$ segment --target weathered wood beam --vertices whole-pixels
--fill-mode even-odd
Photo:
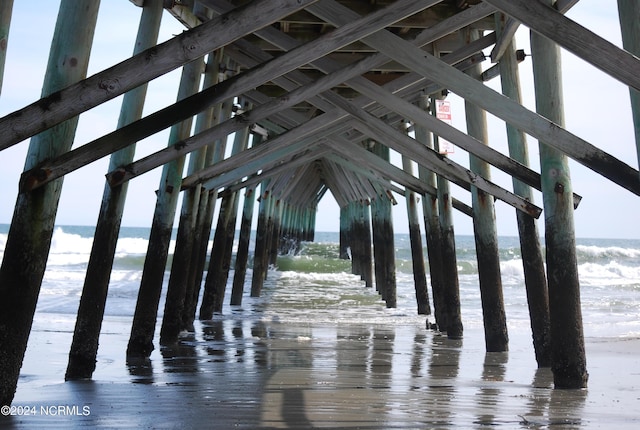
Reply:
[[[490,148],[486,147],[465,134],[450,126],[430,116],[423,115],[422,111],[385,91],[364,78],[357,77],[347,82],[347,83],[362,93],[367,95],[371,98],[380,102],[385,102],[391,99],[397,103],[385,103],[391,108],[412,119],[419,123],[426,122],[428,128],[434,129],[445,138],[456,141],[471,142],[471,145],[476,147],[480,153],[489,153],[494,156],[488,158],[500,167],[505,166],[508,172],[515,176],[523,178],[522,174],[529,172],[533,178],[524,179],[524,181],[531,184],[540,190],[539,175],[499,153]],[[295,43],[286,40],[287,35],[268,34],[269,40],[289,48],[288,44]],[[328,72],[339,67],[339,66],[326,59],[322,59],[314,63]],[[469,150],[465,144],[461,142],[460,146]],[[503,162],[496,163],[495,158]],[[291,100],[290,96],[286,96],[288,100]],[[454,133],[454,138],[449,132]]]
[[[318,170],[313,162],[308,162],[298,168],[294,180],[287,183],[280,192],[280,197],[291,205],[303,207],[308,205],[314,200],[317,193],[322,187],[322,181]]]
[[[564,48],[628,86],[640,91],[640,59],[611,43],[566,17],[553,8],[539,1],[516,2],[508,0],[483,0],[505,13],[517,19],[534,31],[554,41]]]
[[[203,91],[191,98],[178,103],[157,113],[72,151],[44,166],[23,176],[22,184],[27,190],[76,169],[165,127],[188,113],[195,113],[230,96],[238,95],[258,85],[294,69],[300,65],[312,61],[351,40],[359,38],[383,28],[387,24],[425,6],[420,0],[398,0],[403,3],[397,5],[401,10],[386,8],[375,14],[353,22],[287,53],[257,68]],[[189,145],[185,142],[179,146],[181,156],[196,149],[206,142],[202,133],[197,137],[192,138]],[[128,166],[110,176],[110,183],[115,184],[132,177],[132,166]],[[158,157],[159,162],[156,166],[162,165],[170,160]],[[174,151],[173,158],[180,156]],[[228,134],[236,130],[231,128]]]
[[[394,181],[413,191],[423,194],[437,194],[436,188],[429,187],[417,178],[408,174],[394,165],[375,155],[361,146],[350,142],[345,139],[338,136],[332,136],[327,140],[327,145],[331,147],[333,151],[352,164],[351,170],[353,170],[360,175],[365,175],[377,181],[381,179],[388,181]]]
[[[199,4],[194,5],[194,0],[181,0],[178,2],[171,0],[166,10],[177,20],[185,26],[186,28],[191,29],[199,25],[203,22],[195,13],[194,7]]]
[[[339,155],[336,151],[324,157],[328,160],[341,166],[348,171],[353,172],[358,177],[362,177],[366,178],[373,183],[377,183],[384,188],[399,193],[397,194],[402,194],[405,190],[393,184],[387,179],[385,179],[379,169],[373,168],[365,168],[355,165],[353,159],[343,154]],[[378,194],[376,193],[370,197],[375,198]]]
[[[460,9],[446,2],[441,3],[417,13],[390,25],[389,27],[400,28],[416,28],[420,29],[429,28],[435,25],[442,20],[456,14]],[[305,11],[301,11],[286,17],[283,21],[290,26],[288,33],[296,32],[296,29],[291,28],[291,24],[300,24],[302,28],[309,25],[322,25],[330,27],[323,21]],[[371,13],[389,3],[388,1],[382,2],[364,2],[360,0],[348,1],[342,0],[341,3],[353,10],[362,15]],[[213,10],[219,9],[221,4],[229,3],[222,0],[198,0],[198,2]],[[483,29],[493,29],[493,23],[489,20],[484,20],[476,24]],[[298,33],[304,30],[297,30]]]
[[[483,183],[487,191],[498,198],[523,210],[535,217],[539,216],[539,209],[520,198],[493,184],[486,182],[481,178],[449,160],[443,159],[433,152],[425,148],[410,148],[414,145],[405,141],[403,148],[415,160],[422,164],[427,163],[433,170],[445,175],[451,180],[459,184],[469,181],[477,184]],[[286,145],[295,140],[318,130],[316,127],[325,127],[342,118],[344,115],[336,111],[319,116],[286,134],[287,138],[279,137],[272,146],[269,141],[255,151],[267,151],[274,147],[278,154],[287,153]],[[186,186],[190,186],[199,181],[229,172],[235,168],[235,166],[230,169],[226,166],[232,163],[243,168],[246,176],[259,169],[260,163],[253,161],[253,167],[250,160],[264,160],[263,156],[253,156],[239,153],[235,160],[230,161],[226,164],[222,163],[197,173],[194,177],[187,178],[182,182]],[[356,113],[357,117],[375,122],[375,119],[349,102],[338,97],[331,101],[335,103],[342,109],[352,114]],[[225,182],[229,183],[228,177],[214,179],[211,184],[205,184],[206,188],[211,186],[216,187]],[[396,133],[395,136],[412,141],[409,137]],[[388,126],[377,119],[378,126],[383,128]],[[439,164],[437,167],[429,163]],[[243,154],[248,160],[243,160]],[[497,194],[488,190],[493,189]],[[255,171],[248,171],[251,167]]]
[[[322,167],[323,173],[322,179],[329,189],[336,200],[340,208],[346,207],[351,199],[348,198],[343,189],[343,185],[336,181],[337,176],[334,174],[332,174],[333,170],[333,163],[329,163],[327,159],[325,158],[320,160],[320,163]],[[341,215],[341,220],[344,221],[342,217]]]
[[[502,57],[507,49],[520,25],[520,22],[512,18],[506,18],[501,34],[490,54],[491,61],[495,63]],[[560,0],[555,2],[554,6],[559,12],[564,14],[580,0]]]
[[[476,140],[472,137],[443,122],[430,115],[424,115],[424,111],[394,95],[361,76],[356,76],[344,83],[357,91],[395,112],[422,125],[466,150],[473,153],[484,160],[529,184],[540,190],[540,179],[539,174]],[[268,41],[289,50],[298,44],[298,42],[272,29],[260,31]],[[340,70],[345,71],[346,77],[354,73],[349,71],[349,67],[343,67],[326,57],[312,63],[313,65],[326,73],[331,73]],[[287,95],[287,100],[291,102],[300,98],[291,99],[291,95]],[[367,64],[367,60],[356,64]],[[329,100],[335,95],[328,94]],[[313,89],[312,84],[308,88]],[[316,86],[319,81],[314,82]],[[329,85],[334,85],[329,81]]]
[[[428,195],[437,196],[437,189],[434,187],[407,173],[395,166],[374,155],[363,148],[344,140],[339,139],[334,136],[326,144],[332,148],[335,154],[325,157],[337,162],[344,162],[345,167],[348,167],[360,175],[370,176],[370,178],[380,182],[381,178],[394,181],[402,185],[406,188],[424,195]],[[472,216],[472,209],[464,203],[454,198],[453,206],[466,215]],[[397,190],[399,194],[403,194],[402,190]],[[392,184],[387,183],[387,188]]]
[[[459,178],[458,180],[458,184],[460,182]],[[525,204],[525,206],[526,206],[526,205]]]
[[[618,11],[623,47],[628,51],[636,56],[640,56],[640,2],[633,0],[618,0]],[[639,163],[640,161],[640,90],[629,88],[632,116],[634,127],[634,132]]]
[[[341,179],[340,182],[343,188],[347,190],[344,196],[348,196],[348,200],[353,201],[367,201],[377,194],[375,191],[368,191],[364,192],[363,189],[362,182],[369,180],[363,176],[357,174],[349,167],[345,166],[341,163],[332,162],[327,164],[327,168],[332,172],[335,179]]]
[[[425,115],[423,110],[382,88],[363,78],[357,77],[345,82],[360,93],[385,106],[405,118],[430,130],[443,138],[452,142],[469,152],[527,184],[539,190],[541,189],[539,174],[515,160],[482,143],[473,137],[430,115]],[[581,198],[576,195],[574,205],[577,206]]]
[[[338,67],[332,64],[327,66],[328,60],[324,59],[315,63],[320,63],[324,64],[325,69],[330,68],[328,69]],[[421,121],[424,116],[422,111],[421,111],[415,115],[416,121]],[[284,37],[280,36],[278,41],[276,42],[287,47],[286,44],[287,43]],[[521,171],[523,166],[515,166],[517,168],[510,170],[516,174],[520,169]],[[361,86],[367,87],[370,83],[368,82],[362,82]],[[505,160],[511,162],[513,161],[507,158],[498,153]],[[383,94],[379,99],[384,99],[387,94]],[[356,82],[364,81],[364,79],[360,79],[360,81],[358,81],[358,78],[354,78]],[[457,132],[465,138],[469,137],[459,132]],[[269,40],[273,43],[274,39],[272,36]],[[410,109],[414,106],[408,105],[407,109]],[[539,176],[538,178],[538,189],[539,187]],[[495,152],[491,148],[490,151]],[[394,106],[396,109],[397,111],[397,106]],[[434,120],[438,123],[440,121]],[[330,97],[330,101],[331,99],[334,97]],[[375,87],[372,83],[371,85]],[[458,131],[454,129],[456,132]]]
[[[255,169],[232,168],[224,175],[217,176],[206,184],[205,188],[210,189],[219,189],[223,188],[232,191],[236,191],[281,174],[291,169],[320,158],[326,155],[330,151],[327,147],[323,145],[323,141],[319,141],[310,146],[299,146],[291,148],[291,151],[282,155],[282,157],[269,162],[265,162],[259,167],[260,173],[258,174],[252,173],[250,177],[247,177],[247,171]],[[272,186],[271,183],[266,190],[271,190]]]
[[[577,161],[635,194],[640,195],[640,181],[638,171],[625,163],[564,129],[556,124],[489,88],[461,72],[388,32],[380,32],[363,39],[386,55],[404,64],[413,70],[436,81],[498,117],[562,151]],[[323,10],[317,7],[309,10],[321,14],[327,21],[336,23],[358,19],[351,11],[337,7],[341,14],[335,14],[333,10]],[[324,0],[323,4],[331,0]],[[636,79],[640,80],[640,73]]]
[[[445,178],[457,184],[472,184],[510,205],[536,218],[540,216],[541,209],[522,198],[489,181],[452,161],[423,146],[416,145],[414,139],[399,132],[381,121],[362,111],[356,110],[346,104],[342,107],[349,112],[360,121],[354,126],[372,138],[384,136],[387,144],[395,150],[409,157]]]
[[[256,0],[226,14],[212,19],[206,23],[183,33],[166,42],[148,50],[79,82],[54,93],[24,108],[14,112],[0,119],[0,150],[11,146],[50,127],[120,95],[123,93],[219,48],[262,27],[268,25],[297,10],[301,9],[318,0]]]
[[[279,162],[290,155],[305,149],[309,149],[322,142],[316,138],[307,137],[320,130],[324,130],[330,133],[346,129],[344,124],[335,124],[336,120],[325,123],[320,120],[314,119],[284,134],[266,141],[258,147],[249,149],[233,157],[228,158],[183,179],[183,189],[202,183],[205,188],[218,188],[221,183],[231,184],[228,178],[233,177],[237,180],[255,173],[262,169],[263,165]],[[331,119],[323,115],[321,119]],[[225,179],[220,177],[226,175]]]

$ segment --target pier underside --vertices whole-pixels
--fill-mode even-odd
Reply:
[[[640,63],[639,26],[637,2],[618,0],[624,48],[618,47],[564,16],[578,1],[442,0],[256,0],[252,1],[202,0],[120,0],[122,13],[141,15],[132,57],[87,77],[87,66],[100,3],[92,0],[62,0],[41,99],[0,118],[0,152],[17,145],[30,145],[0,270],[0,405],[12,404],[45,270],[64,176],[109,156],[109,170],[93,172],[106,180],[66,373],[67,381],[93,377],[111,271],[129,183],[157,168],[162,170],[142,278],[126,354],[131,362],[148,359],[154,348],[159,305],[164,306],[159,343],[174,348],[183,334],[220,313],[228,284],[232,289],[232,304],[240,304],[245,293],[259,298],[269,268],[281,253],[295,253],[301,241],[314,240],[319,201],[329,192],[340,208],[341,258],[351,259],[352,271],[391,308],[396,306],[394,223],[409,223],[418,314],[433,314],[434,328],[455,342],[463,338],[452,212],[457,211],[473,219],[484,324],[484,347],[487,352],[505,352],[510,348],[501,285],[494,202],[516,208],[536,363],[540,368],[551,368],[556,388],[584,388],[588,378],[581,314],[573,213],[579,209],[581,183],[572,183],[568,166],[569,158],[629,192],[630,199],[640,195],[639,170],[564,128],[560,47],[580,58],[629,88],[636,133],[639,122]],[[78,116],[124,94],[117,128],[89,142],[74,142]],[[180,68],[182,72],[176,102],[143,116],[148,82]],[[167,148],[136,158],[135,143],[163,130],[169,131]],[[533,68],[535,112],[522,105],[519,67]],[[487,132],[487,112],[505,124],[508,148],[495,150]],[[158,45],[157,41],[162,16],[182,22],[185,31]],[[451,126],[449,100],[454,97],[464,98],[466,131]],[[7,47],[12,2],[0,5],[0,42]],[[516,31],[531,31],[530,52],[519,51],[513,42]],[[539,168],[530,168],[526,136],[538,140]],[[408,220],[392,219],[391,205],[407,203]],[[253,251],[250,292],[244,289],[249,253]],[[491,181],[491,170],[513,178],[509,185]],[[470,157],[464,165],[449,156],[452,147]],[[466,190],[470,204],[452,196],[451,188]],[[167,263],[174,226],[178,225],[171,262]],[[486,84],[500,77],[501,92]],[[160,303],[160,291],[167,282],[166,303]],[[540,233],[536,223],[539,218],[545,221]],[[255,246],[248,250],[253,229]]]

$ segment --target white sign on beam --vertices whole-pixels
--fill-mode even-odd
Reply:
[[[446,100],[436,100],[436,117],[446,123],[452,126],[452,117],[451,110],[450,101]],[[439,154],[450,154],[454,153],[454,145],[450,142],[444,139],[439,137],[438,142]]]

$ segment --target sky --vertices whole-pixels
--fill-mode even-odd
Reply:
[[[565,128],[637,169],[638,161],[634,139],[628,88],[568,52],[562,51]],[[27,2],[17,0],[14,4],[0,104],[0,118],[39,99],[59,5],[59,0],[34,0]],[[582,238],[640,238],[640,198],[570,160],[573,189],[584,198],[574,216],[576,236]],[[141,11],[128,0],[102,0],[88,72],[89,76],[130,57],[132,53]],[[56,222],[60,225],[95,225],[104,188],[104,177],[109,162],[107,156],[66,176]],[[616,0],[582,0],[566,15],[614,44],[621,46]],[[131,181],[123,221],[124,226],[150,227],[161,170],[156,169]],[[11,223],[18,182],[23,169],[28,140],[0,152],[0,223]],[[74,145],[79,146],[116,129],[122,97],[118,97],[81,115]],[[150,82],[144,116],[175,102],[180,72],[177,70]],[[316,231],[337,231],[339,227],[339,211],[334,199],[328,192],[320,203]],[[515,209],[502,202],[496,202],[496,216],[499,235],[517,236]],[[505,123],[488,114],[489,144],[503,153],[507,152]],[[524,106],[535,110],[531,62],[528,57],[520,66]],[[164,131],[139,142],[136,151],[136,159],[167,146],[168,132]],[[185,28],[165,11],[160,34],[160,43],[182,32]],[[401,196],[395,196],[398,202],[393,214],[396,233],[408,232],[405,203]],[[453,125],[465,132],[464,103],[456,94],[451,94]],[[457,212],[453,217],[456,234],[474,234],[471,219]],[[539,172],[537,141],[528,136],[531,167]],[[529,53],[529,30],[522,26],[517,35],[517,46]],[[511,190],[511,178],[493,168],[491,180]],[[470,204],[470,193],[452,185],[453,196]],[[468,153],[458,149],[451,157],[460,164],[468,167]],[[494,79],[488,85],[500,92],[500,79]],[[538,222],[540,233],[544,231],[544,213]],[[535,202],[542,206],[541,194],[536,193]],[[491,67],[491,60],[485,60],[483,68]],[[394,156],[392,162],[400,164],[399,156]]]

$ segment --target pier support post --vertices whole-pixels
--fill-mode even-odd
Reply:
[[[623,48],[636,56],[640,57],[640,3],[636,0],[618,0],[618,10],[622,36]],[[640,164],[640,91],[629,87],[636,144],[639,162]]]
[[[442,257],[443,292],[443,307],[444,319],[447,325],[445,327],[441,327],[441,331],[445,331],[450,339],[461,339],[463,335],[463,326],[461,318],[459,286],[459,282],[457,270],[457,261],[455,243],[455,237],[453,221],[452,206],[452,200],[449,181],[441,176],[437,176],[438,204],[438,209],[441,233]],[[434,135],[434,147],[436,151],[439,151],[438,135]],[[431,104],[432,112],[435,116],[435,97]]]
[[[153,341],[160,297],[162,291],[175,215],[182,178],[185,159],[181,157],[163,166],[162,172],[143,271],[127,351],[127,359],[148,358],[154,348]],[[203,60],[199,59],[186,64],[183,68],[177,99],[181,100],[195,93],[198,89],[203,68]],[[169,139],[169,146],[189,137],[192,123],[192,117],[171,127]]]
[[[573,214],[573,195],[567,156],[540,141],[541,178],[545,221],[545,234],[547,273],[549,296],[552,360],[552,368],[555,388],[586,388],[588,378],[582,321]],[[537,112],[560,126],[564,126],[560,49],[554,42],[531,31],[531,43]]]
[[[410,240],[414,286],[416,294],[417,313],[421,315],[427,315],[431,314],[431,307],[429,301],[427,280],[426,279],[426,270],[420,228],[418,210],[418,200],[415,192],[406,189],[405,194]],[[402,155],[403,170],[413,176],[413,167],[411,159]]]
[[[499,249],[493,196],[471,185],[474,234],[477,260],[485,336],[485,346],[487,352],[502,352],[508,350],[508,335],[502,288]],[[473,104],[465,100],[465,111],[468,134],[488,146],[487,124],[485,111]],[[491,177],[489,164],[470,153],[470,170],[489,180]],[[482,71],[479,63],[468,69],[467,73],[474,78],[480,79]],[[468,43],[478,39],[479,35],[478,29],[468,30]]]
[[[238,243],[232,288],[232,292],[230,305],[241,305],[242,303],[249,251],[249,247],[255,200],[255,186],[250,186],[245,189],[244,203]],[[258,136],[254,135],[253,138],[254,145],[259,138]]]
[[[211,234],[213,220],[218,194],[217,189],[210,191],[203,188],[200,194],[196,231],[198,234],[194,242],[194,247],[190,264],[188,285],[185,294],[185,302],[182,319],[184,330],[194,331],[193,323],[196,317],[198,301],[204,276],[204,271],[207,260],[208,245]],[[205,166],[210,166],[223,159],[226,148],[226,138],[216,140],[208,149],[206,155]],[[233,100],[228,100],[213,107],[212,124],[217,124],[224,121],[230,117],[232,110]],[[216,52],[216,65],[220,66],[222,59],[222,49]],[[223,77],[220,73],[219,80]]]
[[[370,211],[371,203],[368,201],[354,201],[349,203],[350,208],[351,228],[350,226],[351,235],[350,239],[352,262],[352,273],[360,276],[365,283],[365,287],[373,287],[372,254],[372,249],[371,215]]]
[[[189,278],[192,268],[191,264],[196,236],[196,223],[202,186],[199,184],[184,191],[175,244],[175,248],[171,266],[160,336],[160,343],[164,345],[175,344],[178,340],[179,334],[184,327],[183,320],[184,306],[187,301],[187,295]],[[212,53],[208,55],[205,71],[203,88],[208,88],[218,83],[218,53]],[[204,146],[189,156],[188,175],[195,173],[204,167],[206,160],[206,154],[209,148]],[[210,108],[199,113],[196,118],[194,134],[198,134],[208,129],[212,123],[212,109]]]
[[[271,194],[273,201],[273,209],[271,212],[271,216],[268,220],[268,228],[269,232],[268,241],[268,256],[267,260],[268,262],[267,267],[276,266],[281,233],[281,229],[282,225],[281,222],[285,204],[280,198],[275,198],[273,193]],[[265,272],[265,280],[266,278],[267,272]]]
[[[347,260],[351,258],[350,253],[351,247],[351,243],[350,239],[351,235],[351,224],[349,221],[349,205],[345,205],[340,207],[340,223],[339,246],[339,258]]]
[[[548,291],[542,249],[540,242],[537,223],[535,219],[524,212],[516,210],[516,213],[528,306],[535,354],[538,367],[549,367],[551,363],[551,354],[549,334],[550,327]],[[499,62],[502,90],[504,95],[520,103],[521,99],[520,83],[514,41],[508,46]],[[511,158],[526,166],[530,165],[526,137],[523,132],[510,124],[506,124],[509,153]],[[513,183],[514,193],[523,197],[532,202],[534,198],[531,187],[514,178]],[[496,27],[499,34],[504,23],[505,14],[496,14]]]
[[[267,189],[269,181],[268,179],[261,183],[261,197],[259,202],[258,217],[256,233],[253,272],[252,276],[251,297],[260,297],[266,274],[268,267],[268,255],[269,229],[268,227],[271,208],[271,199]]]
[[[376,286],[388,308],[394,308],[397,306],[396,281],[395,248],[391,202],[383,190],[374,201],[372,207],[372,220],[375,276]],[[390,159],[389,147],[376,142],[371,151],[388,162]]]
[[[359,229],[359,209],[357,200],[349,203],[349,219],[351,235],[350,239],[351,253],[351,262],[352,274],[357,275],[362,275],[363,271],[362,264],[362,242],[360,238],[361,231]]]
[[[222,310],[225,288],[228,276],[231,254],[231,248],[233,244],[233,233],[232,229],[235,230],[236,212],[238,204],[238,195],[234,192],[224,192],[222,196],[218,218],[217,226],[215,230],[212,251],[209,259],[209,263],[200,310],[200,320],[210,320],[214,313],[220,313]]]
[[[423,214],[425,226],[425,235],[427,247],[427,256],[429,263],[429,271],[432,290],[435,322],[437,326],[444,329],[447,325],[445,318],[443,293],[442,254],[441,232],[438,211],[438,199],[437,195],[423,195]],[[423,127],[415,125],[415,137],[418,142],[434,150],[433,140],[431,133]],[[428,185],[437,189],[437,180],[435,174],[419,164],[418,168],[419,178]],[[428,110],[428,97],[421,97],[419,102],[422,109]]]
[[[109,284],[128,188],[128,181],[113,188],[106,182],[98,218],[78,311],[65,379],[69,380],[91,378],[95,369],[100,333],[107,297]],[[133,54],[134,55],[156,45],[163,11],[163,0],[147,1],[143,9]],[[128,92],[124,95],[117,127],[120,128],[141,118],[147,89],[147,83]],[[109,172],[132,161],[135,153],[135,143],[113,154],[110,159]]]
[[[371,215],[370,208],[371,204],[369,200],[359,202],[358,207],[360,214],[358,224],[358,229],[357,240],[361,243],[360,248],[362,252],[361,255],[361,276],[365,283],[365,287],[372,289],[373,285],[372,246]]]
[[[209,263],[200,312],[200,319],[211,319],[213,314],[222,312],[224,296],[230,268],[239,201],[239,192],[224,192],[222,200],[217,227],[215,232],[214,241]],[[249,128],[245,128],[235,133],[232,155],[236,155],[246,149],[249,136]]]
[[[63,180],[58,179],[34,191],[18,193],[0,272],[0,405],[10,405],[13,400],[31,328],[49,252]],[[42,92],[43,98],[86,77],[89,58],[100,1],[90,0],[63,0],[60,4]],[[78,122],[77,116],[33,137],[30,142],[25,164],[25,171],[30,170],[40,163],[69,151],[73,142]]]

